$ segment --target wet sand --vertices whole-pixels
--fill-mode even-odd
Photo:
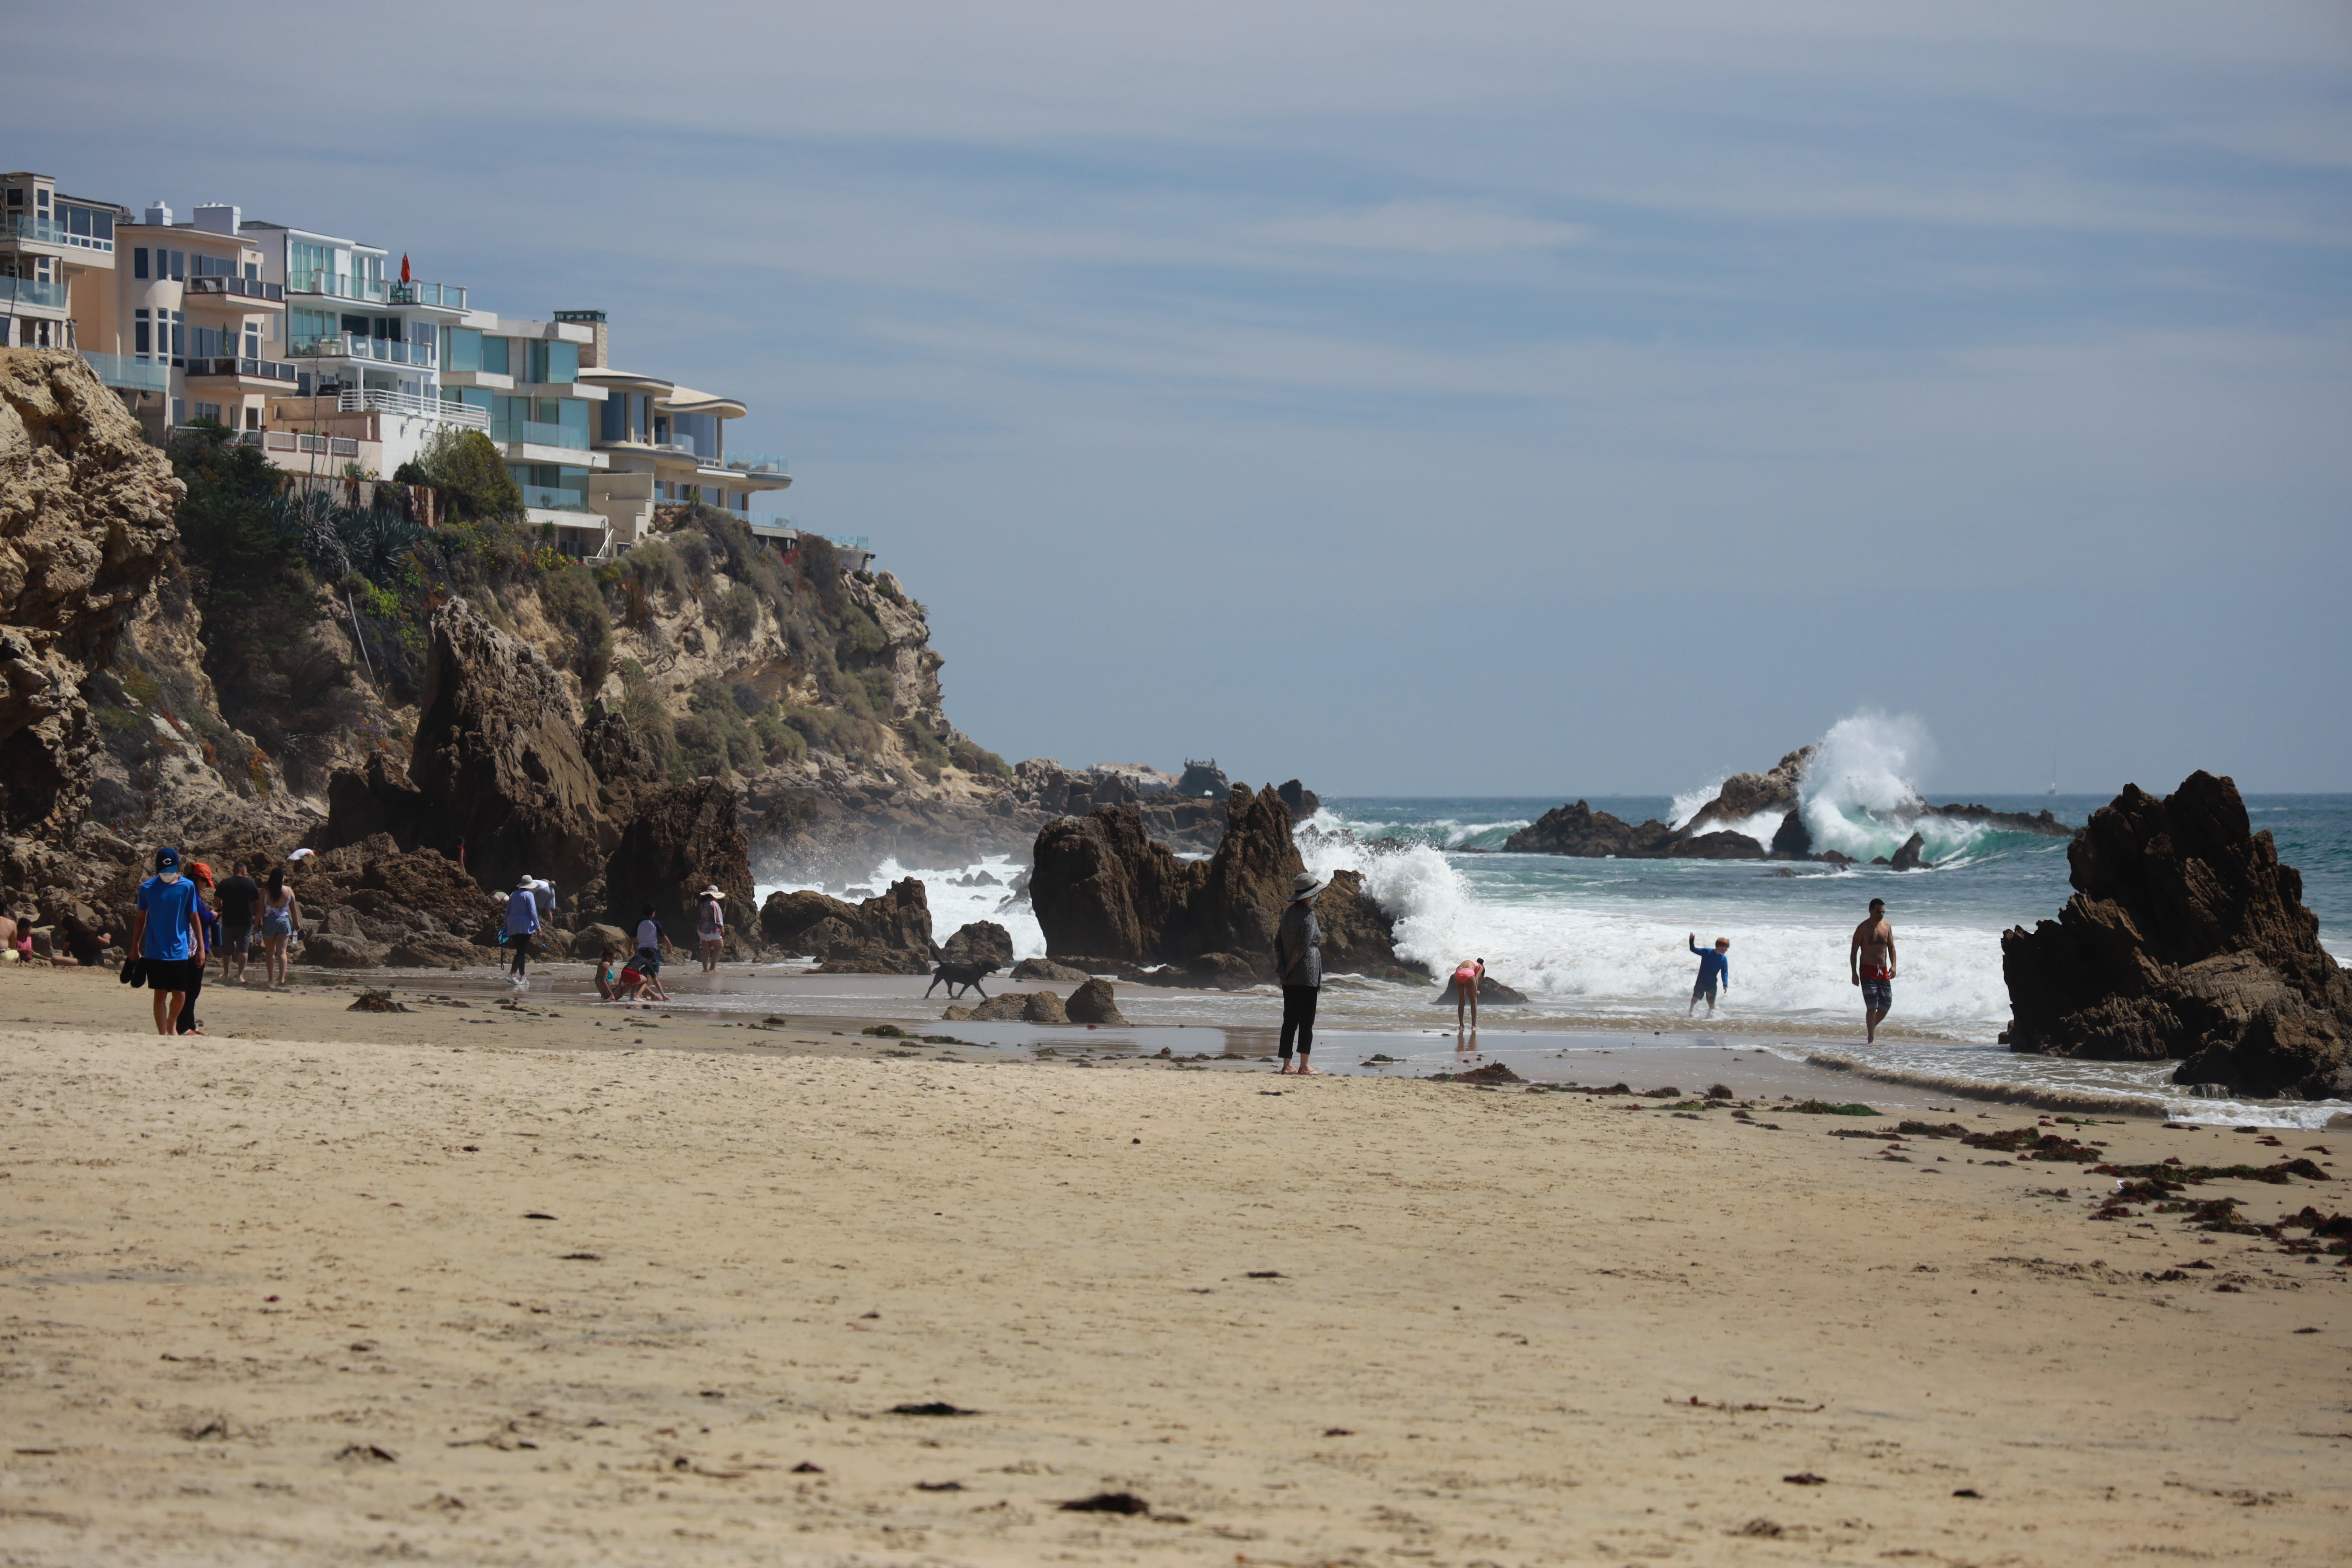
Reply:
[[[634,1016],[566,1001],[348,1014],[349,986],[205,997],[211,1039],[157,1041],[111,974],[1,973],[0,1268],[0,1563],[313,1563],[372,1556],[499,1563],[1032,1563],[1738,1562],[2337,1563],[2352,1526],[2351,1271],[2154,1213],[2095,1222],[2090,1200],[2113,1184],[2071,1164],[2000,1163],[1955,1142],[1829,1137],[1884,1121],[1646,1100],[1349,1076],[1284,1080],[1254,1062],[1045,1058],[1025,1046],[921,1047],[858,1036],[856,1020]],[[2064,1128],[2125,1162],[2338,1161],[2344,1136],[2172,1130],[2144,1118]],[[1759,1053],[1592,1044],[1571,1078],[1704,1089],[1680,1064]],[[2264,1223],[2336,1189],[2213,1182]],[[1937,1100],[1969,1127],[2031,1125],[2032,1112]],[[1135,1515],[1062,1509],[1107,1491],[1144,1500]]]

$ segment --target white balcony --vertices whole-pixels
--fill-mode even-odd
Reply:
[[[338,395],[337,409],[343,413],[371,412],[429,419],[455,426],[488,431],[491,419],[487,408],[388,389],[345,389]]]

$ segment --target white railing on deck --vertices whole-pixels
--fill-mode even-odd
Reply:
[[[426,418],[464,427],[488,430],[490,411],[480,406],[388,389],[345,389],[339,394],[337,406],[340,412],[377,412]]]

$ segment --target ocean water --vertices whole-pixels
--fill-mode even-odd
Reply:
[[[1299,831],[1301,852],[1314,869],[1355,868],[1395,921],[1400,952],[1440,973],[1462,959],[1484,957],[1493,976],[1529,995],[1529,1005],[1486,1010],[1490,1044],[1548,1029],[1623,1030],[1631,1039],[1735,1040],[1797,1058],[1824,1047],[1878,1070],[2123,1097],[2192,1110],[2201,1119],[2321,1124],[2342,1102],[2288,1108],[2188,1100],[2168,1079],[2174,1064],[2074,1063],[2014,1054],[1995,1043],[2009,1016],[1999,945],[2004,929],[2054,917],[2070,894],[2065,840],[1927,821],[1925,870],[1714,861],[1599,860],[1500,853],[1505,838],[1563,801],[1558,798],[1333,798]],[[1832,731],[1807,778],[1801,807],[1818,842],[1864,859],[1893,853],[1912,827],[1899,819],[1912,744],[1899,726],[1881,725],[1857,737]],[[2321,940],[2341,962],[2352,957],[2352,795],[2249,796],[2249,814],[2304,876],[2305,902],[2321,919]],[[922,873],[940,940],[971,920],[996,920],[1013,934],[1017,957],[1044,953],[1043,936],[1026,902],[1007,896],[1022,865],[1000,857],[957,873]],[[1328,1029],[1419,1030],[1452,1023],[1452,1008],[1433,1005],[1438,987],[1339,976],[1326,988],[1321,1022]],[[1864,1046],[1859,993],[1848,980],[1847,943],[1871,897],[1885,898],[1899,946],[1895,1012],[1875,1046]],[[1155,1019],[1240,1028],[1265,1024],[1272,994],[1148,994]],[[1689,939],[1730,938],[1731,984],[1713,1021],[1686,1021],[1696,963]],[[2021,796],[1937,789],[1932,796],[2083,823],[2111,794]],[[1713,782],[1674,797],[1584,797],[1625,820],[1685,820],[1716,793]],[[887,863],[867,883],[875,890],[907,872]],[[1741,826],[1768,842],[1778,816]],[[997,885],[957,886],[986,871]]]

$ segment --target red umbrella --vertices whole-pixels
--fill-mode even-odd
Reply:
[[[404,252],[401,263],[400,279],[404,284],[412,281],[409,258]]]

